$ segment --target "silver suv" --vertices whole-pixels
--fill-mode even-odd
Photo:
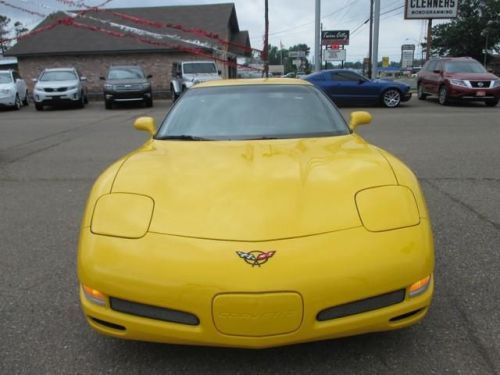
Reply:
[[[42,111],[45,105],[53,106],[63,104],[71,104],[75,105],[79,108],[83,108],[86,103],[88,103],[86,81],[86,77],[81,76],[79,72],[74,68],[54,68],[50,69],[45,69],[40,75],[38,79],[33,79],[36,83],[34,88],[33,95],[36,109]]]
[[[184,62],[174,62],[172,66],[172,70],[171,74],[172,78],[170,85],[171,97],[173,101],[177,100],[180,95],[186,90],[198,82],[202,82],[221,79],[221,71],[217,69],[215,62],[211,61],[186,61]]]

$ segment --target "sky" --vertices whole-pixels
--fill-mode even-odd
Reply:
[[[269,0],[270,44],[278,46],[282,43],[285,48],[301,43],[314,46],[314,32],[315,0]],[[324,30],[351,30],[350,44],[347,48],[347,61],[360,61],[368,55],[369,23],[363,24],[369,17],[369,0],[321,0],[321,19]],[[381,17],[379,43],[379,60],[386,55],[393,61],[400,61],[402,44],[417,44],[416,58],[420,58],[421,54],[420,44],[426,35],[427,21],[419,20],[404,20],[404,0],[381,0]],[[235,2],[240,29],[249,31],[252,47],[262,49],[264,30],[264,0],[110,0],[107,8],[202,4]],[[62,9],[74,9],[56,0],[4,0],[8,3],[45,14]],[[31,29],[40,22],[41,18],[6,6],[0,2],[0,14],[8,16],[13,22],[20,21]],[[105,0],[85,0],[86,5],[95,6],[101,4]]]

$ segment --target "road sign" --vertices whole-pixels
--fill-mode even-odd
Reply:
[[[292,58],[305,58],[306,56],[306,52],[304,51],[289,51],[288,54],[289,57]]]
[[[328,31],[322,31],[321,36],[322,41],[322,45],[329,45],[334,44],[345,45],[349,45],[349,30],[332,30]]]
[[[328,49],[324,51],[323,57],[324,61],[345,61],[346,59],[346,50],[344,49]]]
[[[458,6],[459,0],[436,0],[432,1],[428,0],[406,0],[405,7],[405,19],[441,19],[456,18],[458,14]]]
[[[389,57],[382,57],[382,64],[384,68],[388,67],[390,63],[389,61]]]
[[[292,61],[293,65],[295,65],[298,69],[302,64],[302,60],[300,59],[296,59]]]

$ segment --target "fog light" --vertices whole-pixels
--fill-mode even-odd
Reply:
[[[84,285],[82,285],[82,288],[85,295],[88,300],[93,303],[99,305],[104,306],[106,303],[106,297],[104,294],[97,290]]]
[[[426,291],[429,285],[431,280],[431,276],[430,275],[414,283],[408,288],[409,296],[412,297],[418,296]]]

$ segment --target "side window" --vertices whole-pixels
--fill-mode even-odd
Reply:
[[[443,71],[443,63],[444,62],[440,61],[436,64],[436,68],[434,69],[441,71]]]
[[[434,61],[430,61],[427,67],[426,71],[432,72],[434,70],[436,66],[438,61],[436,60],[432,60]]]
[[[332,72],[332,79],[336,81],[357,81],[361,78],[355,74],[351,72]]]
[[[18,79],[20,79],[20,77],[17,72],[13,71],[12,73],[13,77],[13,80],[16,81]]]

